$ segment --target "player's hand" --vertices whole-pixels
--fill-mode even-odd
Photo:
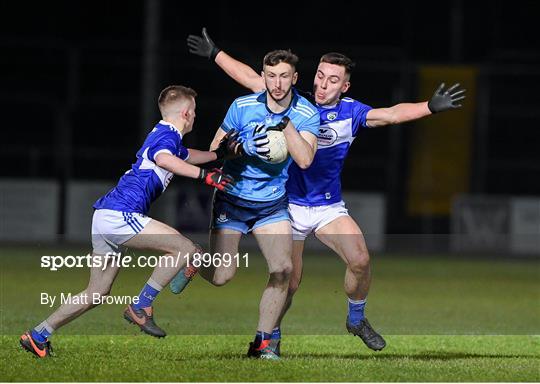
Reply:
[[[449,88],[444,92],[445,83],[441,83],[429,101],[428,106],[429,110],[433,113],[441,112],[446,110],[459,108],[463,105],[456,103],[465,98],[465,89],[459,89],[460,83],[455,84]]]
[[[281,120],[277,125],[268,127],[266,130],[267,131],[283,131],[288,124],[290,120],[291,119],[287,116],[284,116]]]
[[[217,55],[221,50],[216,46],[209,36],[207,32],[205,26],[202,30],[202,36],[189,35],[187,39],[187,43],[189,50],[189,52],[199,56],[205,57],[209,59],[214,60]]]
[[[235,129],[231,129],[220,141],[218,147],[214,152],[215,152],[217,156],[217,160],[226,159],[230,159],[241,156],[240,147],[241,149],[242,142],[239,136],[239,132]]]
[[[200,173],[198,178],[204,183],[221,191],[226,191],[231,190],[235,183],[233,177],[224,173],[219,169],[215,168],[211,170],[208,170],[201,168]]]
[[[243,153],[249,156],[256,156],[263,160],[267,160],[267,155],[271,149],[263,147],[268,144],[269,140],[266,133],[266,126],[262,125],[256,128],[251,132],[249,137],[245,138],[242,143],[242,149]]]

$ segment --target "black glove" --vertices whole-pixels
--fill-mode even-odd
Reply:
[[[290,120],[291,119],[287,116],[284,116],[281,120],[277,125],[266,128],[266,131],[283,131],[288,124]]]
[[[202,181],[205,184],[218,189],[219,191],[230,190],[234,185],[234,179],[229,175],[225,174],[219,169],[215,168],[211,170],[207,170],[202,168],[201,167],[200,172],[198,179]]]
[[[220,141],[217,149],[214,150],[217,156],[217,160],[225,159],[229,159],[241,156],[241,153],[239,153],[239,147],[241,147],[241,142],[239,139],[239,133],[236,129],[231,129]]]
[[[187,39],[187,44],[189,48],[189,52],[199,56],[205,57],[209,59],[214,60],[217,55],[221,50],[215,45],[208,35],[205,26],[202,30],[202,37],[194,35],[189,35]]]
[[[456,90],[460,85],[459,83],[455,84],[447,90],[443,92],[445,83],[441,83],[429,101],[428,106],[429,110],[433,113],[441,112],[446,110],[459,108],[463,105],[455,103],[465,98],[464,94],[466,90],[464,89],[460,89]]]

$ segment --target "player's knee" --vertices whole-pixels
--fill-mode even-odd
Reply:
[[[360,252],[349,262],[348,267],[354,275],[355,274],[361,274],[366,273],[370,266],[370,261],[369,254],[366,252]]]
[[[293,268],[291,263],[282,263],[274,268],[270,273],[270,282],[276,284],[280,285],[284,284],[288,284],[292,273]]]
[[[197,253],[202,254],[203,252],[202,247],[198,244],[189,241],[187,245],[185,242],[171,243],[167,248],[163,250],[170,255],[180,255],[183,257],[186,255],[193,255]]]
[[[99,305],[103,302],[103,298],[110,295],[111,287],[109,286],[105,286],[103,287],[89,287],[87,290],[87,295],[86,305],[91,308],[95,307]]]

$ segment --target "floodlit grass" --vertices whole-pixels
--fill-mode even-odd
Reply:
[[[17,346],[17,336],[3,336],[1,340],[2,381],[253,381],[345,381],[349,382],[366,381],[487,381],[536,382],[540,380],[539,339],[531,336],[388,336],[388,348],[380,352],[371,352],[358,340],[350,336],[289,336],[283,343],[285,351],[281,361],[260,361],[244,357],[250,336],[169,336],[161,341],[146,336],[86,336],[64,335],[55,338],[57,352],[54,358],[39,360]]]
[[[39,267],[40,255],[85,254],[86,250],[31,247],[5,247],[0,250],[0,381],[521,381],[540,382],[540,337],[530,335],[540,335],[540,271],[538,261],[472,259],[437,256],[428,257],[372,255],[374,278],[366,312],[373,326],[387,338],[388,347],[380,352],[372,352],[358,339],[346,334],[344,325],[347,305],[342,286],[344,267],[332,253],[305,256],[304,280],[291,309],[283,324],[282,360],[277,362],[251,360],[244,357],[257,323],[259,297],[266,282],[266,267],[260,255],[250,253],[249,268],[241,268],[233,281],[225,287],[215,288],[197,277],[182,295],[176,297],[165,289],[155,303],[155,319],[170,335],[159,341],[143,334],[122,319],[123,305],[105,305],[93,310],[60,330],[52,337],[56,358],[38,360],[18,347],[18,336],[47,317],[52,309],[40,303],[40,293],[76,293],[85,287],[88,277],[88,269],[75,269],[52,272]],[[150,269],[131,268],[121,272],[112,291],[113,295],[136,295],[150,274]]]

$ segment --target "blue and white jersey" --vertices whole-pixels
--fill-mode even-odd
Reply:
[[[120,179],[116,187],[111,190],[104,196],[97,200],[93,207],[97,209],[109,209],[123,212],[140,213],[146,215],[152,202],[156,200],[164,191],[173,177],[172,173],[156,165],[155,158],[160,153],[169,153],[185,161],[189,156],[188,149],[182,145],[182,136],[175,126],[162,120],[154,128],[148,135],[140,150],[136,154],[137,160]]]
[[[286,185],[290,203],[303,206],[316,206],[329,205],[341,201],[341,173],[346,156],[353,141],[361,128],[367,128],[366,121],[367,113],[373,108],[347,97],[340,100],[336,105],[331,107],[317,106],[320,116],[320,126],[318,134],[318,149],[311,165],[308,169],[303,170],[294,164],[289,167],[289,179]]]
[[[247,136],[257,127],[263,125],[270,126],[278,124],[284,116],[288,116],[298,132],[307,131],[316,136],[319,130],[319,114],[317,110],[308,100],[301,96],[293,89],[291,104],[286,110],[278,114],[274,113],[267,108],[266,91],[237,98],[231,105],[221,126],[225,132],[234,129],[238,130],[241,136]],[[292,160],[290,156],[286,161],[278,164],[271,164],[263,161],[255,156],[243,156],[238,158],[225,161],[223,171],[234,177],[236,184],[229,193],[247,200],[258,201],[269,201],[277,199],[285,194],[285,186],[288,176],[287,171]]]

